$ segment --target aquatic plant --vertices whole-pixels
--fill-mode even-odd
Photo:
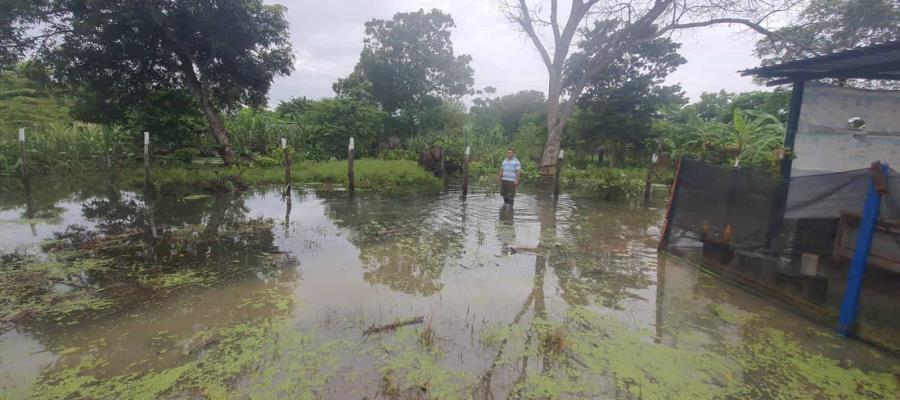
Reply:
[[[385,395],[390,395],[395,398],[405,394],[417,395],[431,399],[463,399],[472,397],[469,387],[474,378],[463,372],[451,370],[442,365],[443,352],[436,346],[424,346],[420,341],[420,336],[415,330],[407,328],[400,328],[389,338],[382,342],[380,348],[375,351],[375,355],[379,357],[379,370],[382,374],[382,389]]]

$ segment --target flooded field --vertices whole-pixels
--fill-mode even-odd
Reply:
[[[523,187],[512,209],[502,207],[500,195],[476,190],[463,203],[457,190],[346,193],[325,188],[299,188],[287,202],[276,188],[239,194],[206,193],[196,188],[176,186],[134,191],[74,180],[35,183],[29,193],[15,180],[2,181],[0,202],[0,396],[7,398],[328,398],[344,399],[571,398],[672,399],[726,398],[897,399],[900,361],[897,355],[835,336],[828,327],[815,324],[655,250],[662,218],[662,201],[648,209],[568,194],[555,201],[550,194]]]

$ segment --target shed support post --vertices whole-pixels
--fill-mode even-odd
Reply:
[[[871,180],[868,189],[858,233],[857,239],[838,320],[837,333],[845,337],[851,335],[857,316],[861,287],[879,214],[882,194],[886,192],[885,178],[888,172],[888,165],[877,162],[872,164],[871,171]]]
[[[772,249],[778,245],[776,239],[781,231],[786,210],[787,200],[792,168],[792,158],[794,153],[795,141],[799,123],[805,85],[805,80],[794,81],[789,107],[784,146],[785,151],[780,161],[780,170],[783,181],[777,186],[770,210],[769,228],[766,234],[766,247]]]

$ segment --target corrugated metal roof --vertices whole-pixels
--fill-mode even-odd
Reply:
[[[778,78],[775,82],[779,83],[826,78],[900,80],[900,41],[894,41],[885,43],[851,49],[824,55],[741,71],[741,75],[754,75],[765,78]]]

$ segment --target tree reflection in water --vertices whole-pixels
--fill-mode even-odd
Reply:
[[[438,293],[442,289],[441,274],[449,260],[458,259],[464,251],[462,228],[458,224],[433,218],[434,206],[440,206],[436,193],[386,194],[370,193],[358,194],[349,199],[345,193],[321,192],[316,195],[324,201],[327,214],[336,225],[348,230],[348,239],[360,252],[360,260],[365,270],[363,277],[366,282],[384,285],[395,291],[426,296]]]
[[[148,210],[138,195],[113,189],[82,204],[82,215],[89,224],[68,226],[41,247],[47,258],[19,260],[21,267],[14,272],[29,275],[16,286],[4,282],[4,298],[16,292],[17,308],[29,310],[14,322],[18,332],[29,333],[47,349],[59,350],[97,347],[99,339],[103,344],[104,356],[113,372],[127,365],[136,373],[142,366],[133,364],[136,349],[145,349],[159,331],[169,332],[166,342],[190,339],[198,330],[228,325],[249,318],[263,317],[273,312],[272,307],[247,309],[245,303],[261,298],[258,291],[275,290],[290,293],[290,288],[284,285],[298,280],[297,260],[275,250],[272,220],[249,218],[241,195],[221,193],[200,201],[184,201],[184,194],[191,191],[187,188],[164,188],[165,194],[153,209],[161,230],[158,239],[147,231]],[[223,290],[217,290],[214,299],[202,296],[203,288],[236,286],[234,294],[222,296]],[[157,366],[178,362],[184,355],[176,351],[164,356],[149,354],[143,356],[164,359]],[[119,312],[141,310],[141,319],[122,319]],[[179,301],[172,303],[166,300],[177,292]],[[64,368],[69,363],[60,361],[57,367]],[[162,305],[166,311],[156,309],[153,304]]]

